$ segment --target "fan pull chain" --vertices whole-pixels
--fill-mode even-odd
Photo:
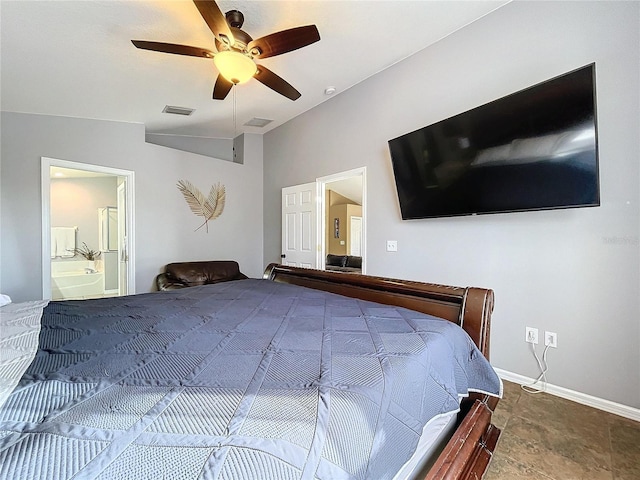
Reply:
[[[233,114],[234,130],[234,134],[233,136],[234,140],[237,135],[237,115],[236,96],[236,92],[237,88],[233,88]]]

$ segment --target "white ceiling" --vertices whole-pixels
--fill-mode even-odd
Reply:
[[[351,200],[361,206],[363,202],[363,183],[361,175],[357,175],[344,179],[331,182],[326,184],[326,189],[331,190]]]
[[[239,9],[245,16],[244,30],[254,38],[301,25],[316,24],[322,40],[300,50],[258,61],[289,82],[303,94],[299,100],[292,101],[274,92],[255,80],[235,87],[223,102],[211,99],[216,73],[212,60],[139,50],[130,43],[132,39],[184,44],[215,50],[213,36],[192,1],[106,0],[62,1],[0,0],[1,35],[1,79],[0,104],[3,111],[45,114],[144,123],[147,132],[229,138],[242,132],[263,133],[331,98],[324,94],[325,87],[334,86],[339,93],[407,57],[505,4],[510,0],[456,1],[330,1],[218,0],[221,11]],[[179,116],[161,113],[165,105],[196,108],[192,116]],[[272,119],[272,123],[263,128],[242,126],[253,117]]]
[[[92,171],[67,168],[55,166],[50,166],[50,177],[53,178],[65,179],[72,178],[86,178],[107,177],[111,177],[115,175]]]

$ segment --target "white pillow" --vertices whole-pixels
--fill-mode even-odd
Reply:
[[[10,303],[11,303],[11,299],[8,295],[2,294],[0,294],[0,307],[4,306]]]
[[[477,166],[487,164],[492,164],[503,163],[511,157],[509,157],[511,146],[510,144],[503,145],[492,147],[482,150],[478,152],[476,157],[472,163],[472,165]]]
[[[511,149],[510,156],[515,160],[530,160],[547,159],[553,156],[556,143],[561,135],[559,134],[552,134],[543,136],[513,140],[511,144]]]
[[[554,150],[555,155],[560,156],[565,156],[589,150],[595,150],[595,133],[594,129],[585,128],[585,129],[572,131],[562,134],[556,143]]]
[[[50,300],[41,300],[28,302],[6,304],[0,308],[0,407],[5,402],[34,358],[37,350],[43,310]]]

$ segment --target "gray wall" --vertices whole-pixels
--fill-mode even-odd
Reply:
[[[243,272],[250,276],[260,276],[264,267],[262,253],[263,221],[261,209],[255,207],[262,205],[262,136],[245,134],[244,165],[145,143],[144,125],[116,122],[2,112],[1,150],[2,160],[0,203],[0,290],[18,301],[42,298],[41,249],[41,156],[135,171],[136,293],[152,290],[154,277],[167,262],[215,259],[233,259],[238,261]],[[189,209],[175,183],[181,179],[188,180],[207,193],[213,183],[220,182],[226,186],[226,205],[223,215],[209,224],[209,234],[202,229],[193,232],[202,222]]]
[[[640,3],[634,2],[513,2],[265,135],[264,158],[265,263],[280,260],[280,188],[308,182],[322,176],[366,165],[368,189],[367,256],[369,274],[404,278],[465,286],[474,285],[493,288],[497,296],[492,335],[492,360],[496,367],[533,378],[538,375],[537,365],[524,339],[525,325],[557,332],[559,348],[548,353],[550,383],[634,407],[640,407],[639,182]],[[387,145],[387,140],[590,63],[596,61],[601,193],[601,207],[411,221],[401,221]],[[398,240],[398,253],[385,252],[386,239]]]

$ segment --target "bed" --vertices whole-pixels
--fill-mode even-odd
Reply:
[[[480,478],[489,462],[500,431],[491,425],[491,413],[501,392],[501,383],[488,363],[490,319],[494,295],[487,289],[450,287],[349,274],[302,269],[271,264],[262,279],[247,279],[178,290],[106,299],[54,302],[42,307],[42,320],[29,331],[40,328],[38,347],[21,378],[0,409],[0,478],[51,478],[384,479],[397,480],[400,471],[407,471],[407,478]],[[440,454],[430,454],[428,473],[421,452],[415,453],[427,428],[444,419],[454,430]],[[1,314],[5,325],[13,329],[19,322]]]

